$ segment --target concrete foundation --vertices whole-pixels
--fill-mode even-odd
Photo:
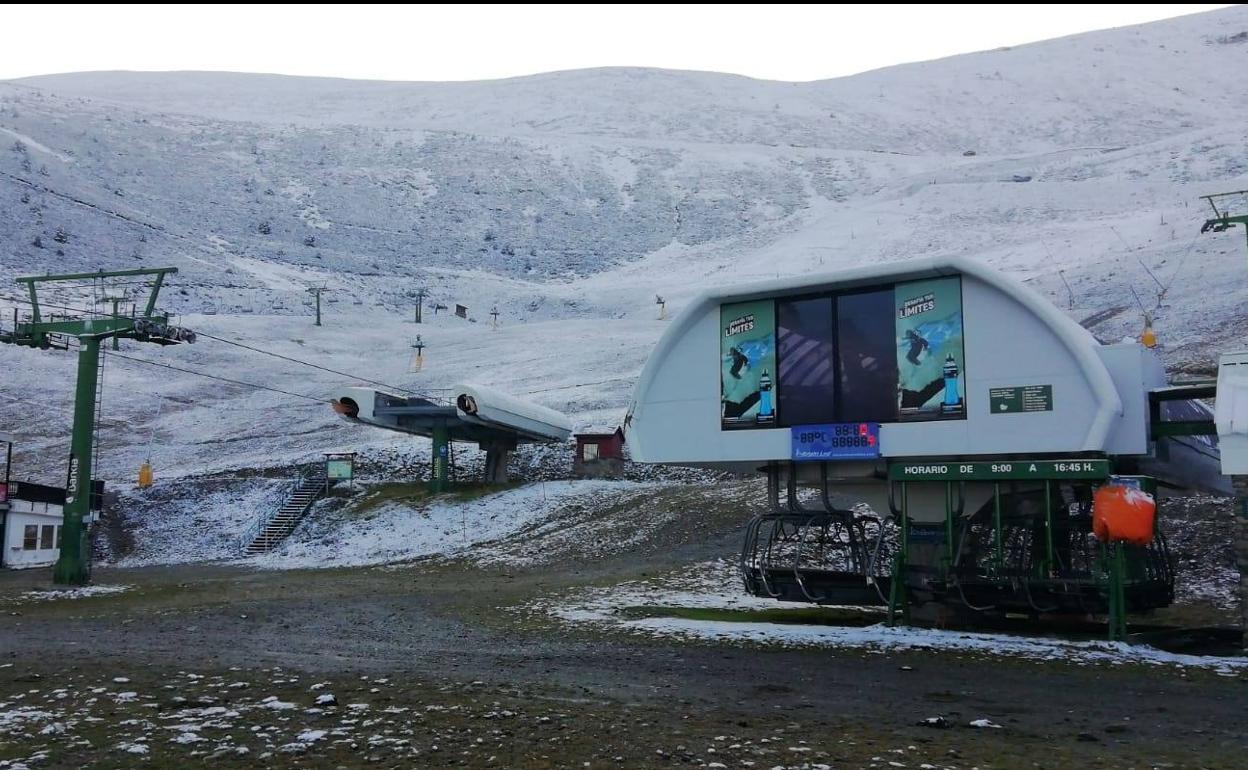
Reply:
[[[486,459],[483,477],[483,482],[487,484],[504,484],[508,482],[508,462],[514,447],[492,446],[483,447],[486,451]]]

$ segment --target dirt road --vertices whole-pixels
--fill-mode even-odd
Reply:
[[[891,655],[829,650],[790,650],[641,639],[577,629],[504,609],[569,586],[611,583],[666,568],[681,555],[679,546],[661,557],[632,554],[523,570],[486,570],[461,562],[333,571],[281,572],[202,566],[97,571],[98,582],[132,586],[115,595],[5,605],[0,631],[0,767],[158,767],[182,765],[192,756],[209,766],[390,767],[658,767],[688,765],[739,767],[1248,767],[1248,731],[1242,730],[1248,680],[1198,671],[1083,666],[921,652]],[[0,595],[10,597],[43,584],[43,573],[0,574]],[[707,538],[698,551],[727,548],[733,534]],[[11,716],[20,706],[50,715],[25,720]],[[332,691],[339,704],[319,708],[314,698]],[[918,725],[933,716],[945,719],[947,730]],[[273,711],[261,702],[271,697],[291,708]],[[982,718],[1000,728],[969,726]]]

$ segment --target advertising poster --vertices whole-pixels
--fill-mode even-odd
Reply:
[[[776,411],[776,387],[775,303],[773,299],[721,305],[721,428],[730,429],[774,426]]]
[[[899,284],[894,288],[898,378],[899,416],[901,420],[954,419],[965,417],[963,324],[960,277],[951,277]]]

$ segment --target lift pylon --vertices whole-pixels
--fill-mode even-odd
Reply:
[[[157,314],[155,307],[160,290],[166,276],[177,272],[177,268],[164,268],[23,277],[15,279],[27,288],[32,308],[29,320],[16,322],[12,332],[0,334],[0,342],[44,349],[52,348],[67,337],[75,337],[79,344],[74,416],[60,553],[53,571],[53,579],[56,584],[85,585],[90,580],[89,554],[83,522],[89,513],[92,493],[92,458],[101,342],[109,338],[124,338],[164,345],[195,342],[195,334],[190,330],[170,325],[168,314]],[[149,278],[150,293],[142,313],[134,312],[129,316],[89,311],[89,316],[43,318],[37,288],[42,284],[68,284],[72,288],[91,286],[104,289],[111,278]]]
[[[1233,192],[1214,194],[1200,197],[1208,202],[1213,210],[1214,217],[1207,219],[1201,227],[1201,233],[1212,232],[1223,232],[1238,225],[1243,225],[1248,238],[1248,214],[1232,214],[1229,205],[1228,199],[1235,198],[1248,199],[1248,190],[1242,190]]]

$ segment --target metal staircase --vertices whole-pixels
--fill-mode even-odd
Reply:
[[[332,484],[326,477],[324,464],[319,463],[312,469],[304,472],[290,488],[284,502],[274,510],[261,516],[239,539],[240,549],[244,555],[253,555],[270,551],[285,539],[305,516],[315,502],[326,495]]]

